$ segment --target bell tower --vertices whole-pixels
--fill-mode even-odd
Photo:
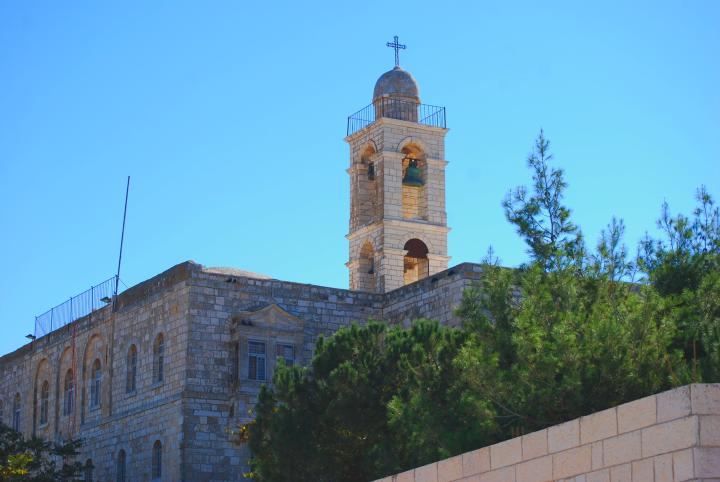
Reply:
[[[421,104],[417,84],[412,75],[399,66],[398,51],[406,47],[395,41],[386,45],[395,49],[395,67],[382,75],[376,82],[371,104],[349,117],[346,140],[350,147],[350,166],[347,170],[350,178],[351,207],[349,231],[349,259],[348,263],[351,290],[384,293],[447,269],[449,258],[447,254],[447,224],[445,206],[445,161],[444,139],[447,132],[444,107]]]

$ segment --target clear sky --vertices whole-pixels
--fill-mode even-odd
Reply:
[[[189,258],[208,266],[233,266],[289,280],[347,288],[348,148],[343,141],[347,116],[369,103],[376,78],[393,66],[393,52],[384,45],[396,33],[409,48],[401,53],[401,63],[419,82],[422,102],[447,107],[447,204],[452,262],[479,261],[491,244],[506,266],[524,262],[526,249],[504,217],[500,204],[508,189],[531,180],[524,161],[541,126],[551,140],[557,164],[567,172],[567,203],[591,244],[613,215],[626,220],[628,245],[633,248],[645,231],[652,231],[663,199],[676,211],[690,212],[696,187],[704,183],[717,198],[720,191],[720,1],[468,1],[259,2],[241,1],[0,1],[0,354],[25,344],[36,315],[115,274],[126,176],[132,175],[122,279],[129,287]]]

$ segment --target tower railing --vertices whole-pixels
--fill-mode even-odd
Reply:
[[[39,338],[55,330],[89,314],[96,310],[104,307],[110,303],[115,292],[116,278],[113,277],[102,282],[56,306],[35,318],[35,324],[34,337]]]
[[[390,118],[404,120],[428,126],[446,128],[446,120],[445,107],[436,106],[398,99],[390,98],[380,98],[373,103],[356,112],[348,117],[347,128],[347,135],[351,135],[365,128],[380,118]]]

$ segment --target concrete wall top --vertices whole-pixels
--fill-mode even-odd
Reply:
[[[692,384],[630,402],[532,433],[381,479],[375,482],[585,482],[720,481],[720,384]]]

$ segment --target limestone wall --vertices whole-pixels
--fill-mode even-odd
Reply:
[[[720,384],[693,384],[641,399],[539,431],[382,479],[376,482],[540,482],[552,481],[573,482],[672,482],[694,481],[718,482],[720,478]]]

